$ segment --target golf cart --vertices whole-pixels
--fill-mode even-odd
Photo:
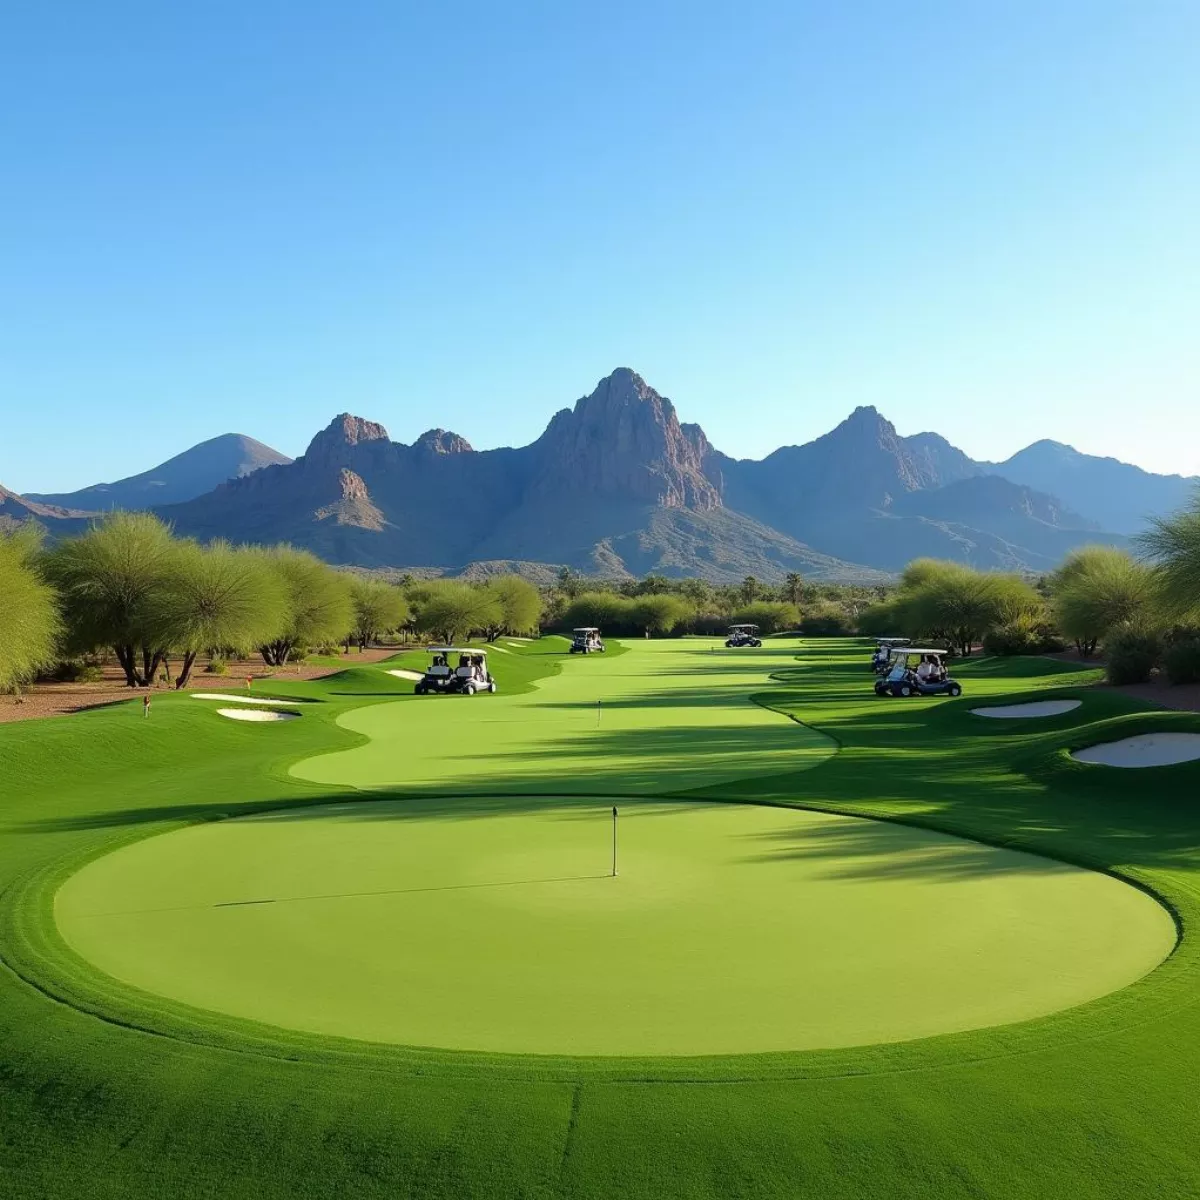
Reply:
[[[569,651],[571,654],[580,653],[605,652],[605,646],[601,638],[600,631],[597,627],[581,627],[573,630],[573,637]]]
[[[729,635],[724,643],[727,648],[734,648],[748,646],[755,648],[761,647],[762,643],[757,634],[758,626],[754,624],[734,624],[729,627]]]
[[[486,651],[476,648],[430,647],[431,661],[422,678],[415,685],[414,692],[418,695],[449,693],[472,695],[479,691],[497,692],[497,685],[487,669]],[[459,655],[457,666],[451,664],[451,655]]]
[[[910,697],[920,695],[946,695],[954,698],[962,694],[962,685],[949,676],[943,662],[944,650],[906,646],[891,648],[890,670],[874,683],[876,696]]]
[[[872,669],[876,675],[886,674],[890,667],[890,663],[893,650],[910,645],[910,639],[905,637],[883,637],[876,639],[876,648],[873,654],[871,663]]]

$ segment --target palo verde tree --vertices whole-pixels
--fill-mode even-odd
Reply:
[[[1052,595],[1051,604],[1057,626],[1065,637],[1072,640],[1082,655],[1089,657],[1109,634],[1121,628],[1142,626],[1152,622],[1155,610],[1156,582],[1151,570],[1124,551],[1108,546],[1087,546],[1073,552],[1050,579]]]
[[[469,637],[472,632],[485,630],[501,620],[502,612],[497,597],[485,588],[477,587],[455,580],[436,580],[421,584],[411,590],[409,597],[415,609],[414,622],[418,630],[451,644],[460,637]]]
[[[1159,600],[1165,615],[1175,620],[1192,623],[1200,622],[1200,490],[1187,508],[1171,516],[1153,519],[1149,530],[1139,539],[1141,545],[1156,562],[1156,582]]]
[[[285,545],[258,552],[280,582],[286,599],[287,616],[282,630],[259,646],[260,652],[268,665],[283,666],[296,649],[342,641],[353,628],[355,617],[350,578],[336,571],[309,553]]]
[[[515,575],[504,575],[489,580],[482,588],[496,601],[494,619],[483,627],[484,636],[491,643],[501,634],[519,635],[537,632],[542,611],[542,600],[537,588],[527,580]]]
[[[0,691],[14,689],[52,661],[61,626],[59,613],[54,592],[34,566],[40,538],[36,527],[29,525],[10,532],[0,531],[0,635]]]
[[[631,615],[635,624],[650,636],[659,636],[670,633],[686,621],[694,613],[692,608],[682,597],[672,594],[642,596],[632,601]]]
[[[157,640],[184,656],[175,686],[180,689],[188,684],[197,655],[204,650],[243,653],[280,637],[287,630],[291,609],[281,573],[272,569],[265,555],[246,549],[237,549],[220,540],[206,547],[185,540],[174,547],[170,576],[156,605],[154,618],[162,626]]]
[[[151,514],[118,512],[94,524],[86,533],[59,543],[45,557],[45,573],[59,594],[69,632],[69,648],[86,652],[104,646],[112,648],[130,686],[150,686],[166,653],[161,606],[172,574],[176,545],[167,526]]]
[[[396,586],[379,580],[357,579],[350,584],[354,609],[354,625],[351,638],[364,650],[382,635],[398,630],[409,618],[409,606],[402,591]]]
[[[1040,598],[1031,586],[1017,576],[978,571],[960,563],[921,558],[910,564],[902,574],[900,588],[886,604],[864,614],[859,626],[882,627],[890,621],[897,627],[886,632],[945,641],[964,657],[992,629],[1038,611],[1041,606]]]

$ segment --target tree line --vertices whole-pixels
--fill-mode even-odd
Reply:
[[[173,665],[175,686],[185,687],[201,654],[212,660],[255,653],[275,668],[310,650],[367,645],[394,633],[453,641],[594,625],[613,635],[714,634],[737,622],[756,623],[764,634],[793,630],[810,636],[899,635],[928,640],[966,655],[977,645],[994,654],[1046,653],[1073,644],[1085,658],[1103,649],[1110,675],[1117,683],[1145,679],[1158,666],[1174,681],[1200,681],[1200,494],[1186,510],[1154,522],[1137,546],[1140,556],[1108,546],[1082,547],[1042,579],[975,570],[960,563],[923,559],[911,563],[893,586],[814,583],[792,573],[776,586],[751,577],[726,585],[654,575],[638,580],[597,581],[564,569],[552,587],[541,589],[511,574],[480,582],[405,577],[398,583],[338,571],[306,552],[288,546],[254,547],[181,539],[150,513],[115,513],[81,535],[44,548],[30,526],[0,533],[0,689],[10,689],[57,662],[111,653],[131,687],[147,686]]]
[[[56,662],[109,653],[119,664],[129,687],[147,687],[175,664],[174,686],[185,687],[201,654],[215,660],[258,653],[266,665],[281,667],[303,652],[356,644],[363,648],[398,629],[452,639],[477,632],[487,637],[536,631],[542,603],[538,589],[522,579],[507,576],[481,585],[439,580],[416,584],[405,591],[395,585],[338,571],[305,551],[286,546],[235,546],[220,540],[205,544],[174,536],[168,526],[149,513],[115,513],[80,535],[43,549],[35,530],[25,526],[0,537],[0,688],[11,689]]]
[[[859,616],[858,631],[875,636],[899,635],[931,640],[966,655],[978,644],[992,654],[1027,654],[1060,651],[1071,645],[1086,659],[1103,650],[1107,673],[1114,684],[1145,682],[1158,667],[1175,683],[1200,682],[1200,499],[1199,495],[1188,508],[1170,517],[1157,519],[1135,543],[1140,556],[1112,546],[1086,546],[1071,552],[1057,570],[1035,581],[1009,574],[976,571],[960,564],[927,559],[914,561],[905,569],[894,592]]]

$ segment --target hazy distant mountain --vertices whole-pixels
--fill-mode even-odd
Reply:
[[[242,477],[267,465],[290,463],[290,459],[264,444],[243,435],[229,433],[203,442],[143,473],[110,483],[100,483],[69,493],[50,494],[30,493],[25,498],[36,502],[82,510],[141,509],[189,500],[210,491],[228,479]]]
[[[227,435],[192,449],[140,477],[57,497],[8,497],[9,519],[39,519],[52,530],[69,530],[79,514],[55,515],[44,502],[69,501],[73,507],[153,507],[185,534],[253,542],[289,541],[345,565],[488,573],[513,563],[559,565],[611,576],[657,572],[731,580],[753,574],[769,581],[795,570],[816,578],[879,578],[921,555],[945,557],[985,567],[1040,571],[1052,568],[1071,547],[1093,540],[1121,545],[1146,513],[1167,511],[1184,503],[1191,483],[1041,441],[1002,464],[977,463],[935,432],[903,437],[874,407],[858,408],[832,431],[804,445],[782,447],[761,461],[732,459],[713,447],[699,426],[681,423],[672,402],[624,367],[551,419],[540,439],[524,447],[477,451],[460,435],[434,428],[409,445],[392,442],[383,426],[346,413],[336,418],[294,463],[250,439]]]
[[[61,507],[38,503],[0,486],[0,529],[34,521],[46,528],[61,533],[74,533],[86,528],[90,518],[88,514]]]
[[[980,465],[1008,479],[1060,497],[1074,509],[1086,514],[1105,528],[1119,533],[1132,534],[1144,528],[1149,517],[1167,514],[1182,507],[1200,482],[1200,477],[1154,474],[1112,458],[1086,455],[1060,442],[1041,440],[1020,451],[1003,463]]]

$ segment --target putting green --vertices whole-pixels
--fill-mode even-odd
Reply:
[[[899,825],[778,808],[725,804],[621,802],[620,875],[610,877],[610,810],[606,802],[543,798],[497,809],[466,802],[459,811],[416,801],[361,802],[210,823],[136,842],[92,862],[66,882],[55,899],[58,926],[75,951],[118,979],[192,1005],[290,1028],[385,1042],[490,1051],[603,1055],[691,1055],[831,1047],[908,1039],[1010,1022],[1065,1008],[1122,987],[1153,968],[1174,945],[1174,924],[1154,900],[1111,877],[1040,858]]]

